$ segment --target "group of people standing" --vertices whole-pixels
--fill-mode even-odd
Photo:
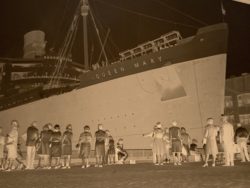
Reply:
[[[60,125],[56,124],[53,129],[53,127],[50,123],[43,126],[43,130],[39,133],[37,126],[37,122],[32,122],[31,126],[29,126],[27,130],[26,143],[27,150],[26,165],[26,169],[34,169],[34,162],[36,154],[37,154],[39,158],[38,163],[38,168],[51,169],[52,164],[55,169],[61,168],[65,169],[70,167],[70,161],[72,153],[72,139],[73,135],[72,130],[72,125],[70,124],[66,126],[66,130],[62,134],[60,130]],[[42,161],[44,161],[43,167],[42,165]]]
[[[222,160],[223,160],[223,156],[218,155],[218,153],[222,153],[224,155],[225,159],[224,166],[234,166],[234,158],[236,151],[237,147],[238,148],[241,155],[241,160],[242,162],[249,161],[249,157],[247,148],[247,144],[249,136],[247,129],[242,127],[238,122],[237,127],[238,127],[235,132],[232,124],[228,122],[228,118],[227,117],[223,115],[222,118],[222,124],[219,126],[214,124],[214,122],[213,118],[208,118],[207,120],[207,124],[205,128],[205,132],[203,142],[203,146],[205,150],[205,165],[204,163],[203,167],[207,167],[208,165],[209,156],[212,155],[212,166],[213,168],[216,164],[215,162],[218,157]]]
[[[18,131],[19,127],[18,121],[14,120],[11,123],[11,130],[7,136],[2,136],[2,129],[0,126],[0,170],[10,171],[17,168],[16,163],[23,169],[34,169],[34,164],[35,156],[38,155],[38,166],[35,168],[51,169],[52,167],[56,169],[70,169],[71,158],[72,154],[72,140],[73,136],[71,123],[66,126],[66,130],[62,133],[59,124],[53,126],[49,123],[43,126],[43,130],[39,133],[37,122],[33,121],[28,128],[25,136],[27,152],[26,161],[26,165],[22,161],[23,156],[20,148]],[[237,146],[241,155],[242,162],[249,161],[247,145],[249,134],[246,128],[242,127],[241,124],[237,124],[238,128],[234,131],[233,125],[229,123],[226,116],[222,116],[222,124],[219,126],[214,124],[213,118],[208,118],[203,140],[202,140],[205,156],[205,164],[202,166],[207,168],[209,157],[212,156],[212,168],[216,165],[216,159],[222,160],[225,156],[225,162],[224,166],[234,166],[235,147]],[[153,141],[153,145],[152,149],[153,155],[153,163],[156,165],[163,165],[165,162],[170,163],[170,150],[172,153],[174,165],[179,165],[188,160],[189,153],[197,150],[197,140],[192,140],[184,127],[179,127],[177,122],[173,121],[170,128],[163,128],[160,122],[155,125],[152,132],[142,135],[145,137],[151,137]],[[96,160],[95,167],[103,167],[104,164],[110,165],[115,164],[123,164],[129,155],[123,147],[123,138],[118,139],[117,146],[113,138],[108,130],[103,130],[103,125],[99,123],[93,139],[89,125],[85,125],[76,146],[79,152],[79,156],[82,160],[82,168],[86,168],[90,167],[91,146],[92,141],[95,141],[95,156]]]
[[[216,159],[224,163],[224,166],[234,166],[234,156],[236,152],[236,147],[238,148],[241,155],[242,162],[249,161],[249,157],[247,147],[247,143],[249,138],[249,134],[246,128],[242,128],[241,124],[237,124],[238,127],[235,132],[232,124],[228,122],[228,118],[223,115],[221,119],[222,119],[222,124],[219,126],[214,124],[213,118],[208,118],[206,127],[205,125],[205,130],[204,137],[202,142],[205,155],[205,163],[202,167],[208,167],[209,158],[212,154],[212,167],[216,166]],[[171,128],[163,128],[160,122],[159,122],[154,126],[153,131],[147,134],[143,134],[144,137],[151,137],[153,141],[152,145],[153,159],[153,163],[156,165],[162,165],[166,162],[169,163],[170,159],[170,150],[172,153],[173,161],[174,165],[180,165],[184,162],[188,161],[188,157],[190,154],[192,152],[202,157],[202,152],[197,152],[197,140],[195,139],[192,140],[184,127],[178,127],[178,123],[173,120]]]
[[[102,124],[98,124],[98,129],[95,133],[95,152],[96,162],[95,167],[103,167],[104,164],[112,165],[113,164],[123,164],[126,159],[127,159],[128,155],[126,151],[123,146],[123,140],[124,139],[120,138],[117,143],[117,146],[115,146],[115,142],[112,136],[111,135],[109,130],[103,130],[103,126]],[[86,168],[90,167],[89,161],[91,149],[92,135],[90,131],[90,127],[88,125],[84,126],[84,132],[80,134],[79,140],[77,145],[75,147],[80,148],[80,156],[82,160],[82,168]]]
[[[187,161],[187,157],[189,153],[191,141],[191,139],[189,135],[184,127],[178,127],[178,123],[174,120],[171,127],[169,128],[163,128],[160,122],[157,123],[154,127],[152,132],[148,134],[143,134],[144,137],[151,137],[153,141],[152,151],[153,153],[153,163],[156,165],[162,165],[166,162],[169,163],[170,161],[170,147],[174,157],[173,158],[174,165],[181,165],[182,160],[183,161]]]
[[[26,141],[27,156],[26,157],[26,165],[22,161],[23,156],[20,148],[18,131],[19,127],[18,121],[14,120],[11,123],[11,130],[5,138],[2,134],[2,128],[0,127],[0,170],[10,171],[17,168],[32,170],[34,167],[35,156],[38,155],[38,164],[36,168],[51,169],[52,167],[56,169],[62,168],[63,169],[71,169],[70,165],[72,153],[72,140],[73,136],[72,129],[72,125],[70,124],[66,126],[66,130],[62,133],[58,124],[54,125],[54,127],[49,123],[43,126],[43,130],[39,133],[37,122],[33,121],[28,128],[26,134],[22,136]],[[118,141],[117,146],[115,146],[115,141],[108,130],[104,131],[103,127],[100,123],[98,129],[95,133],[95,151],[96,163],[95,167],[103,167],[104,164],[123,164],[126,159],[127,159],[128,155],[126,151],[123,147],[123,140],[121,137]],[[81,133],[76,147],[79,151],[79,156],[82,160],[82,168],[86,168],[90,167],[89,161],[91,153],[91,145],[93,138],[88,125],[86,125],[83,132]]]

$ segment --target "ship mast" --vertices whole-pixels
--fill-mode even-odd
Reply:
[[[82,0],[81,13],[82,18],[83,16],[83,32],[84,48],[84,66],[86,71],[89,70],[88,49],[88,41],[87,24],[87,18],[89,10],[89,7],[88,0]]]

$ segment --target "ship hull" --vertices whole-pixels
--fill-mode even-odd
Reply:
[[[78,140],[79,135],[83,130],[83,125],[89,125],[93,134],[96,130],[99,123],[102,123],[105,129],[109,129],[116,141],[119,137],[123,138],[127,149],[149,149],[151,140],[142,137],[142,134],[151,131],[156,122],[161,122],[164,127],[170,127],[173,120],[177,121],[179,125],[185,127],[192,138],[195,138],[201,141],[203,134],[203,128],[208,117],[213,117],[219,124],[219,118],[224,110],[224,98],[225,82],[226,62],[227,30],[225,25],[218,25],[213,27],[209,27],[200,30],[196,36],[188,39],[174,47],[140,57],[128,61],[118,63],[102,69],[84,74],[81,79],[81,83],[79,88],[68,93],[47,98],[6,110],[0,111],[0,125],[4,126],[4,131],[8,132],[10,120],[17,119],[20,124],[20,135],[24,134],[27,128],[32,121],[38,121],[40,130],[44,124],[49,122],[53,124],[60,124],[63,131],[68,123],[72,124],[74,134],[73,141],[74,145]]]
[[[218,54],[220,55],[211,56],[159,68],[97,84],[65,94],[59,96],[55,96],[8,110],[0,112],[0,117],[1,125],[5,125],[6,132],[11,119],[17,119],[20,123],[20,133],[24,133],[28,125],[35,120],[39,123],[40,127],[48,122],[61,124],[63,129],[69,123],[73,124],[74,138],[74,143],[76,143],[80,132],[86,124],[90,125],[93,133],[96,129],[98,123],[102,123],[105,129],[109,129],[115,138],[121,137],[125,139],[126,147],[133,149],[141,149],[150,147],[150,140],[143,138],[141,134],[151,131],[155,123],[159,121],[162,122],[163,126],[169,127],[172,120],[177,120],[181,126],[186,127],[192,138],[201,140],[206,118],[213,117],[217,120],[223,111],[224,104],[225,70],[226,54]],[[165,94],[164,87],[172,95],[166,96]],[[162,82],[158,81],[165,75]],[[171,82],[172,86],[168,87]]]

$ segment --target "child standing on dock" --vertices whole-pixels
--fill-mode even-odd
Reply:
[[[55,158],[55,169],[59,169],[60,167],[60,161],[62,149],[61,138],[60,126],[57,123],[54,127],[54,130],[51,137],[51,163],[53,158],[54,160]]]
[[[215,166],[216,155],[218,154],[218,149],[216,139],[217,133],[218,135],[219,127],[216,126],[215,127],[213,118],[208,118],[207,121],[207,126],[205,128],[205,132],[203,142],[204,145],[205,143],[205,156],[206,154],[205,161],[205,165],[204,163],[203,167],[207,167],[208,165],[208,160],[210,155],[212,155],[213,158],[212,167],[216,167]]]
[[[76,146],[78,149],[80,146],[80,157],[82,160],[82,168],[86,168],[90,167],[89,160],[90,156],[91,148],[92,135],[90,131],[90,127],[87,125],[85,126],[84,127],[84,132],[80,134],[79,140],[77,145]]]
[[[105,154],[105,140],[107,136],[105,130],[104,132],[102,124],[98,124],[98,129],[95,134],[96,140],[95,146],[96,162],[96,167],[103,167],[103,165]]]
[[[72,139],[73,135],[72,130],[72,126],[70,123],[68,126],[67,124],[66,130],[63,134],[62,141],[62,168],[64,169],[68,169],[72,168],[70,166],[71,157],[72,153]]]
[[[109,131],[106,131],[108,143],[107,152],[107,159],[108,165],[116,164],[115,163],[115,142]]]
[[[46,125],[43,126],[43,129],[40,134],[40,139],[39,147],[37,152],[39,156],[39,159],[38,166],[42,168],[49,169],[49,162],[50,148],[49,148],[52,132],[49,131],[49,127],[47,123]],[[44,160],[44,164],[42,167],[42,160]]]

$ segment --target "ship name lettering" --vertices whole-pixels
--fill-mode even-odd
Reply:
[[[114,74],[112,73],[117,74],[118,74],[118,70],[120,72],[125,72],[125,68],[123,67],[121,67],[117,68],[119,69],[115,68],[112,70],[107,70],[105,74],[105,72],[99,73],[95,75],[96,79],[100,79],[100,76],[104,78],[107,76],[111,76]],[[139,68],[141,66],[147,66],[149,62],[150,63],[152,64],[156,63],[156,59],[159,61],[160,62],[162,62],[162,57],[160,56],[158,56],[155,60],[154,58],[150,58],[150,60],[148,60],[148,62],[144,60],[144,61],[134,63],[134,68]]]

